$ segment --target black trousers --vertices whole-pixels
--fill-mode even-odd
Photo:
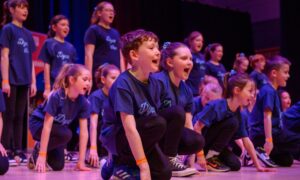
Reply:
[[[27,108],[28,100],[28,93],[29,89],[28,85],[23,86],[19,86],[11,85],[10,88],[11,88],[10,97],[8,97],[6,93],[3,93],[4,95],[6,106],[6,111],[3,115],[3,129],[2,138],[3,146],[8,150],[22,150],[23,128],[24,119],[25,115],[25,112]]]
[[[166,156],[173,157],[177,155],[178,154],[184,155],[188,155],[196,153],[200,151],[204,146],[204,139],[202,135],[190,129],[184,127],[185,119],[185,113],[184,109],[180,106],[175,106],[168,108],[161,111],[159,113],[166,121],[167,122],[167,126],[165,134],[160,142],[160,145],[163,151]]]
[[[72,136],[72,132],[68,127],[53,123],[50,135],[47,152],[47,162],[51,168],[55,171],[59,171],[63,169],[65,160],[64,157],[64,149],[70,140]],[[33,136],[33,140],[39,141],[41,140],[41,136],[43,127],[42,125]]]
[[[150,117],[141,118],[136,120],[136,127],[140,135],[145,153],[149,164],[152,179],[166,180],[171,178],[171,171],[166,157],[163,153],[158,144],[159,140],[163,137],[166,129],[166,123],[165,119],[160,116]],[[114,158],[116,165],[123,165],[136,166],[135,160],[132,153],[127,139],[124,130],[121,130],[117,135],[117,143],[118,141],[117,148],[118,156],[115,156]]]
[[[222,121],[218,122],[214,124],[210,127],[209,128],[205,128],[203,132],[205,139],[206,145],[205,143],[204,149],[206,154],[209,150],[213,150],[221,153],[224,149],[224,148],[228,146],[230,141],[237,130],[238,126],[238,121],[234,120],[236,119],[229,118]]]
[[[273,150],[271,151],[270,158],[278,165],[286,167],[290,167],[293,163],[293,158],[292,154],[299,154],[300,148],[300,136],[298,133],[294,133],[286,129],[284,129],[278,134],[273,134]],[[255,147],[263,147],[265,142],[265,136],[263,135],[255,135],[257,136],[251,135],[251,139]]]
[[[3,156],[2,155],[0,152],[0,175],[3,175],[8,171],[9,167],[9,162],[7,157]]]

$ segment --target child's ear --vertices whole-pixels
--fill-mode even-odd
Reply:
[[[237,94],[241,92],[241,89],[240,88],[236,86],[235,88],[234,86],[233,93],[233,94]]]
[[[103,76],[102,75],[100,79],[102,84],[105,84],[105,77]]]
[[[130,50],[129,53],[130,58],[132,62],[130,63],[135,64],[136,61],[138,61],[139,56],[137,51],[135,50]]]
[[[76,80],[74,76],[67,77],[69,78],[69,83],[70,85],[74,84]]]
[[[166,65],[171,68],[173,68],[174,64],[173,66],[173,61],[170,57],[166,59]]]
[[[275,69],[271,70],[270,74],[271,78],[276,78],[277,76],[277,71],[278,70]]]

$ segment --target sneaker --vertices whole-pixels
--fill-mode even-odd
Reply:
[[[78,160],[77,153],[75,152],[67,152],[65,155],[65,161],[70,162],[77,162]]]
[[[15,161],[19,164],[27,164],[28,160],[27,161],[27,157],[23,151],[19,150],[15,152],[14,160],[15,159],[17,160]]]
[[[100,161],[100,170],[101,176],[103,180],[109,180],[113,173],[114,169],[114,167],[113,160],[108,158],[107,156],[106,158],[102,158]]]
[[[17,161],[14,159],[14,155],[13,152],[9,151],[7,151],[7,154],[9,162],[9,166],[14,167],[18,165]]]
[[[266,153],[264,149],[265,148],[259,147],[256,148],[256,153],[259,159],[268,167],[277,167],[279,166],[275,164]]]
[[[32,152],[29,158],[27,165],[28,169],[33,170],[34,170],[35,166],[36,166],[36,162],[39,155],[40,145],[40,143],[38,142],[36,142]]]
[[[210,158],[209,158],[205,161],[207,161],[207,169],[211,171],[218,172],[226,172],[230,171],[230,168],[221,162],[219,158],[217,157],[219,156],[214,156]]]
[[[177,177],[183,177],[192,175],[198,172],[197,171],[197,170],[193,168],[189,168],[183,164],[177,156],[175,157],[169,157],[169,164],[171,168],[172,172],[172,176]]]
[[[119,166],[114,168],[113,175],[111,179],[114,180],[140,180],[140,176],[139,169],[136,167],[123,166]]]
[[[248,154],[249,153],[246,153],[242,155],[241,159],[241,163],[243,167],[249,167],[254,165],[254,164],[251,158]]]

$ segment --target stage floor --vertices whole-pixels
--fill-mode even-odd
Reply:
[[[300,162],[295,162],[291,168],[277,168],[276,172],[267,173],[263,173],[257,172],[254,167],[241,168],[243,169],[238,172],[216,173],[211,172],[205,173],[207,172],[201,172],[197,175],[189,177],[181,178],[172,178],[172,180],[178,180],[182,179],[189,180],[194,180],[198,179],[205,180],[241,180],[239,179],[246,180],[300,180]],[[88,172],[81,172],[73,170],[74,164],[72,163],[67,163],[65,168],[63,171],[57,172],[52,171],[44,173],[38,173],[34,171],[28,170],[26,166],[10,167],[9,171],[3,176],[0,176],[0,180],[28,180],[61,180],[65,179],[74,180],[97,180],[101,179],[100,174],[98,169],[94,169]]]

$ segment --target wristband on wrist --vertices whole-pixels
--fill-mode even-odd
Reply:
[[[136,165],[138,166],[142,164],[147,162],[147,160],[145,156],[144,158],[143,158],[136,160]]]

